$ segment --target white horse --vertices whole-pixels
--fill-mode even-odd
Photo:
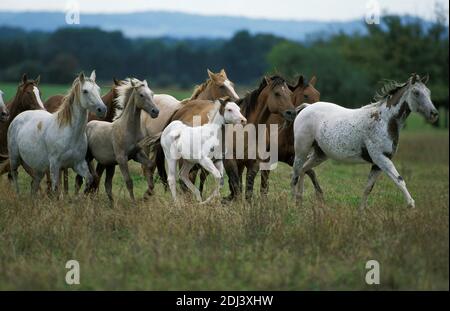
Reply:
[[[87,148],[87,140],[85,131],[88,117],[88,111],[95,112],[100,118],[105,115],[107,109],[100,97],[100,88],[95,82],[95,70],[87,79],[82,72],[74,81],[72,87],[65,97],[59,110],[53,114],[43,110],[26,111],[18,115],[11,124],[8,130],[8,146],[12,176],[17,192],[19,192],[17,177],[17,170],[20,164],[28,168],[26,172],[32,172],[32,195],[38,191],[40,182],[46,171],[50,171],[53,192],[55,192],[59,183],[59,173],[62,168],[72,168],[78,174],[84,177],[90,185],[93,179],[90,173],[85,159]]]
[[[291,186],[295,197],[301,204],[303,192],[304,176],[306,171],[311,169],[329,158],[339,161],[354,163],[371,163],[372,167],[364,193],[361,205],[361,210],[365,208],[368,196],[381,172],[385,172],[403,192],[409,207],[414,207],[415,203],[407,189],[405,182],[399,174],[391,160],[397,150],[399,133],[411,111],[420,113],[431,122],[435,122],[438,118],[438,112],[432,103],[429,89],[425,86],[428,76],[422,79],[414,73],[404,84],[390,81],[384,85],[380,92],[375,97],[376,102],[358,109],[347,109],[331,103],[323,102],[303,106],[294,123],[294,139],[295,156]]]
[[[240,112],[240,108],[236,103],[226,100],[219,99],[214,102],[215,106],[208,115],[210,122],[202,126],[192,127],[187,125],[180,121],[173,121],[165,128],[161,136],[161,143],[166,159],[168,166],[168,183],[174,200],[176,201],[176,172],[178,159],[182,161],[182,166],[180,172],[180,178],[195,195],[197,200],[201,202],[202,200],[200,192],[190,180],[189,175],[190,170],[198,163],[205,169],[214,176],[217,186],[213,193],[202,203],[206,203],[214,197],[218,195],[220,188],[223,184],[223,170],[224,170],[222,158],[223,153],[219,153],[218,147],[221,145],[222,135],[222,126],[225,124],[244,124],[248,121]]]
[[[6,122],[9,118],[9,112],[4,102],[3,95],[4,95],[3,91],[0,90],[0,122]]]

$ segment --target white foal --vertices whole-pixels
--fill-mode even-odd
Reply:
[[[176,192],[176,177],[177,161],[182,160],[182,166],[180,172],[180,178],[195,195],[198,201],[202,202],[200,191],[195,186],[189,179],[189,173],[193,166],[198,163],[206,170],[214,176],[217,186],[214,191],[203,203],[210,201],[214,197],[218,195],[220,188],[223,184],[223,153],[218,148],[222,140],[223,124],[245,124],[247,120],[240,112],[240,107],[233,102],[221,99],[214,102],[216,106],[209,114],[209,123],[202,126],[192,127],[185,124],[180,121],[173,121],[165,128],[161,136],[161,143],[166,159],[168,166],[168,183],[174,200],[177,201]]]
[[[303,193],[304,175],[306,171],[311,169],[329,158],[339,161],[354,163],[371,163],[372,167],[364,193],[361,205],[362,210],[366,205],[368,196],[381,172],[385,172],[403,192],[409,207],[414,207],[415,203],[407,189],[405,182],[399,174],[391,160],[397,150],[400,130],[411,111],[420,113],[431,122],[435,122],[438,117],[438,112],[432,103],[429,90],[425,85],[427,78],[422,79],[414,73],[405,83],[390,82],[384,85],[381,91],[375,98],[377,102],[358,109],[347,109],[331,103],[319,102],[309,106],[300,111],[294,123],[294,140],[295,156],[291,186],[294,196],[301,203]]]

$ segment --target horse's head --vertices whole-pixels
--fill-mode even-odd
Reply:
[[[240,124],[244,125],[247,123],[247,119],[242,115],[240,111],[240,107],[228,97],[224,97],[224,98],[219,99],[220,107],[219,112],[224,118],[226,124]]]
[[[100,118],[104,118],[107,112],[107,107],[103,102],[100,95],[100,87],[96,83],[96,74],[94,69],[89,78],[85,77],[84,73],[80,73],[79,78],[79,97],[81,106],[91,112],[96,114]]]
[[[261,92],[259,97],[264,98],[266,104],[269,111],[274,114],[278,114],[288,121],[294,121],[296,115],[295,108],[292,103],[292,92],[284,79],[278,76],[271,77],[265,77],[265,86]]]
[[[44,104],[41,99],[41,93],[38,87],[40,80],[40,75],[34,80],[29,80],[26,74],[23,74],[22,79],[19,85],[16,95],[16,99],[18,100],[17,104],[20,111],[31,110],[45,110]]]
[[[6,122],[9,118],[9,112],[4,102],[3,97],[4,93],[0,90],[0,122]]]
[[[159,114],[159,110],[156,106],[154,102],[154,92],[149,88],[146,80],[142,81],[132,78],[130,81],[131,85],[134,89],[133,95],[135,101],[136,107],[143,110],[149,114],[153,118],[157,118]]]
[[[315,76],[312,77],[309,82],[306,82],[302,74],[298,80],[297,85],[290,87],[290,88],[293,93],[293,102],[295,107],[297,107],[304,103],[311,104],[320,101],[320,92],[315,88],[315,84],[317,80]]]
[[[224,69],[223,69],[218,73],[213,73],[208,68],[207,72],[211,82],[209,83],[210,87],[211,98],[221,98],[226,96],[230,97],[230,99],[235,101],[239,99],[238,95],[234,89],[234,84],[228,78]]]
[[[426,86],[427,81],[428,83],[429,76],[427,75],[421,78],[417,74],[413,74],[410,78],[408,82],[408,86],[407,90],[405,94],[405,98],[410,110],[422,114],[429,122],[433,123],[437,121],[439,116],[439,112],[438,111],[433,104],[431,100],[431,94],[430,90]]]

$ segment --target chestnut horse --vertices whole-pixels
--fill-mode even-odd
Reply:
[[[34,80],[28,80],[27,75],[24,74],[18,87],[14,98],[9,102],[6,105],[9,112],[9,118],[4,122],[0,122],[0,162],[5,162],[1,165],[0,172],[0,176],[9,172],[9,161],[4,161],[8,159],[7,136],[8,127],[17,115],[27,110],[45,110],[40,95],[40,91],[38,87],[40,80],[39,76]]]
[[[103,118],[99,118],[95,113],[89,112],[88,121],[96,120],[101,121],[112,122],[116,113],[119,108],[114,100],[118,96],[117,91],[117,87],[122,83],[113,77],[113,85],[108,93],[102,96],[102,100],[107,108],[107,115]],[[56,112],[60,108],[63,99],[65,95],[58,94],[50,97],[45,101],[44,105],[47,110],[51,113]],[[68,169],[63,169],[63,176],[64,192],[68,193]],[[49,176],[47,174],[47,184],[49,190],[51,185]],[[98,183],[97,179],[94,179],[93,187]],[[100,170],[99,165],[96,169]]]
[[[279,124],[278,141],[278,161],[285,163],[292,166],[295,155],[294,146],[294,141],[293,124],[291,123],[287,126],[285,126],[285,120],[277,114],[271,114],[266,124],[269,128],[269,124]],[[293,93],[293,103],[296,108],[305,103],[311,104],[320,101],[320,92],[315,87],[317,79],[314,75],[307,83],[302,75],[298,79],[296,86],[290,86]],[[265,196],[268,193],[269,185],[268,181],[270,170],[261,170],[261,182],[260,193]],[[306,174],[310,177],[313,184],[316,190],[316,193],[321,199],[322,195],[322,191],[313,170],[309,170]]]

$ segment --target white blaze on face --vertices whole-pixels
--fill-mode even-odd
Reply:
[[[230,81],[229,80],[225,80],[224,85],[235,98],[235,99],[239,99],[239,97],[237,93],[235,91]]]
[[[43,103],[40,97],[39,91],[37,87],[35,85],[33,88],[33,92],[40,107],[45,110],[44,104]]]

